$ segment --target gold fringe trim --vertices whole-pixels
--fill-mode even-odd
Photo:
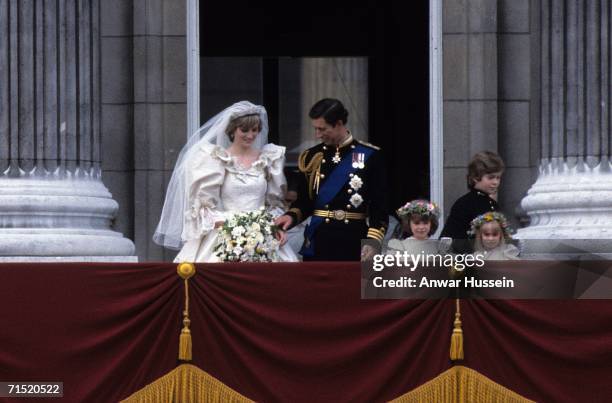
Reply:
[[[523,403],[532,401],[491,380],[485,376],[474,370],[463,366],[454,366],[431,380],[409,392],[391,401],[394,403],[431,402],[460,403],[458,402],[483,403],[493,402],[500,403]]]
[[[183,312],[183,327],[179,339],[179,346],[178,359],[184,361],[192,361],[192,339],[190,330],[189,307],[189,293],[188,280],[196,273],[195,266],[191,263],[180,263],[177,267],[177,274],[184,280],[185,304],[185,308]]]
[[[230,403],[252,402],[252,401],[224,384],[220,381],[204,371],[190,364],[181,364],[175,369],[141,389],[122,401],[126,403],[168,403],[172,402],[183,403],[213,403],[231,402]]]
[[[306,152],[301,153],[298,159],[298,166],[299,170],[307,176],[309,181],[308,189],[309,191],[309,196],[312,201],[313,197],[313,191],[316,187],[317,194],[318,192],[319,183],[320,177],[320,166],[324,156],[322,152],[315,153],[308,164],[304,163],[308,154],[308,151],[304,151]]]
[[[464,360],[463,335],[460,308],[460,300],[456,298],[456,310],[454,323],[454,327],[451,338],[450,351],[450,359],[453,361],[460,360]]]

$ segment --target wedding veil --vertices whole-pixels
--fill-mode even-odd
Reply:
[[[190,135],[185,145],[178,156],[176,164],[168,186],[164,203],[159,223],[153,236],[153,241],[157,244],[167,248],[179,250],[183,244],[182,235],[185,216],[188,212],[188,192],[185,171],[188,163],[195,154],[201,152],[200,145],[205,142],[217,145],[226,149],[232,144],[225,132],[229,123],[236,118],[243,116],[258,114],[261,122],[261,131],[253,144],[254,148],[260,149],[267,143],[268,135],[268,126],[267,113],[264,107],[245,101],[240,101],[223,110],[205,123],[197,131]]]

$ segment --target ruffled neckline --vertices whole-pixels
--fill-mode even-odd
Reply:
[[[252,163],[250,167],[245,167],[240,164],[235,157],[230,154],[227,150],[217,145],[210,145],[210,148],[206,146],[203,148],[210,153],[210,155],[224,163],[225,167],[230,169],[242,172],[247,172],[255,170],[262,170],[283,157],[285,152],[285,147],[276,145],[272,143],[268,143],[262,147],[260,154],[256,160]]]

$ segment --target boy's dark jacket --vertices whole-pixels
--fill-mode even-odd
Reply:
[[[478,190],[473,189],[458,199],[456,201],[451,208],[450,213],[446,221],[440,237],[449,237],[458,241],[453,243],[453,248],[455,252],[462,253],[470,252],[469,242],[464,241],[468,239],[467,231],[470,229],[470,222],[479,215],[492,211],[499,211],[499,207],[497,202],[486,194]]]

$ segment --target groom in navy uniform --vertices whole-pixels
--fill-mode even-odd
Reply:
[[[305,261],[340,261],[365,260],[375,253],[375,248],[368,244],[361,248],[361,240],[367,238],[375,239],[378,244],[382,243],[388,224],[384,162],[378,147],[355,139],[346,127],[348,112],[338,99],[325,98],[315,103],[309,113],[316,137],[323,142],[301,153],[299,159],[300,180],[298,186],[298,196],[285,214],[277,218],[276,224],[286,231],[311,216],[311,220],[304,232],[304,245],[300,251]]]

